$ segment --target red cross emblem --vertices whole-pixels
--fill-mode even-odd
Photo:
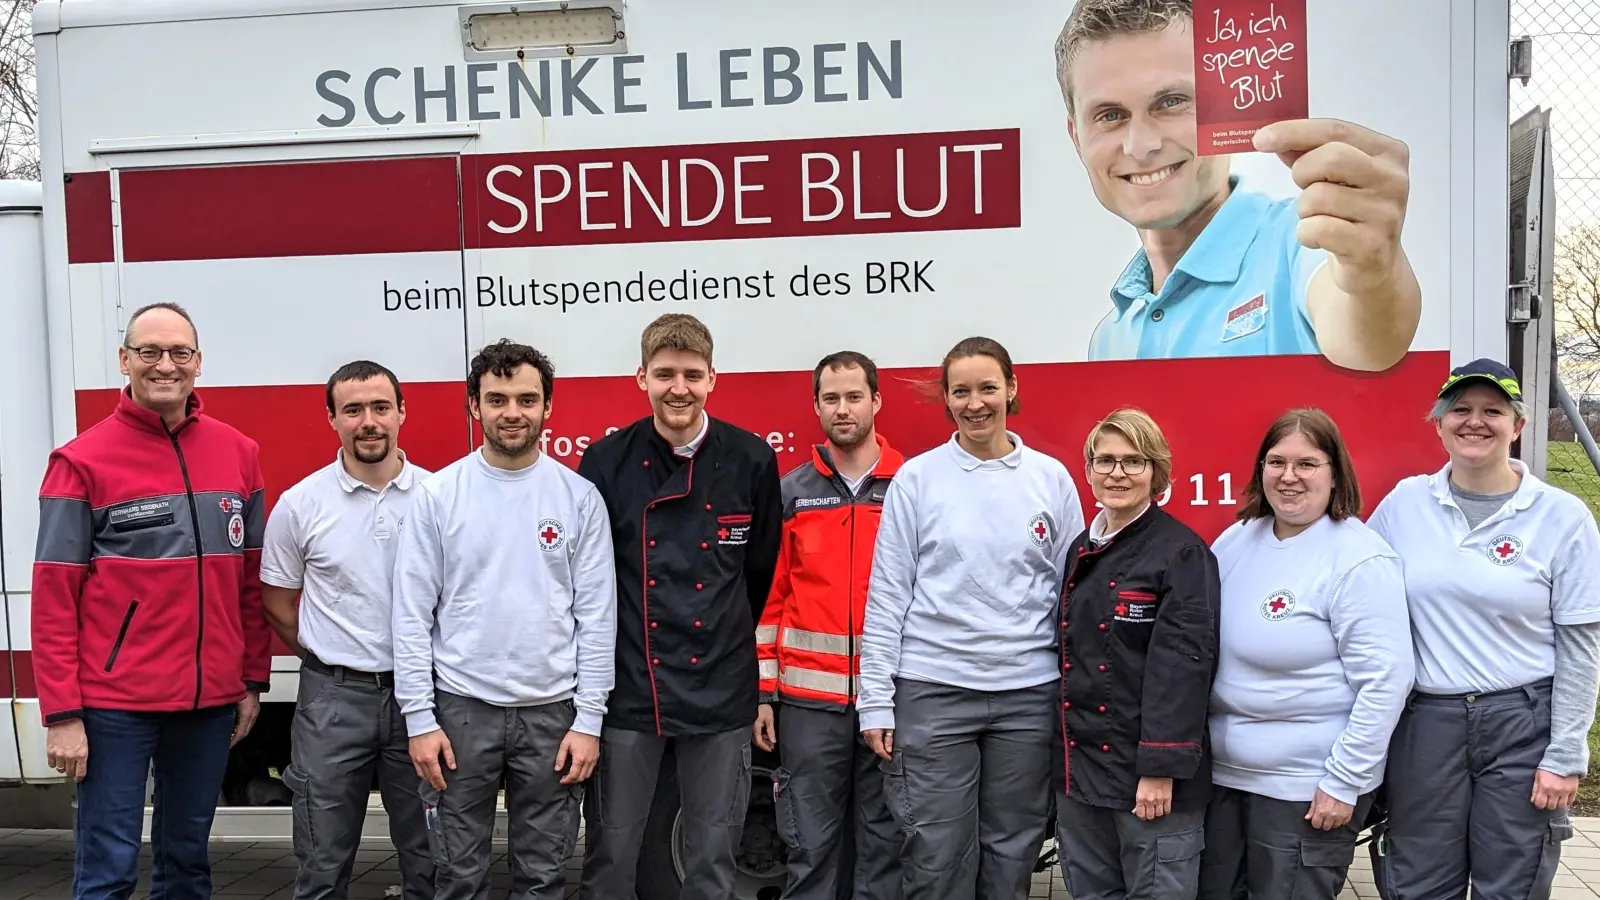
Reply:
[[[1286,590],[1272,593],[1261,605],[1260,612],[1263,617],[1270,621],[1277,621],[1285,618],[1293,612],[1295,601],[1294,595]]]
[[[1049,539],[1050,533],[1050,527],[1044,514],[1040,513],[1033,517],[1028,526],[1030,539],[1038,546],[1043,547]]]
[[[725,527],[718,528],[717,534],[720,540],[726,540],[729,535],[729,530]]]
[[[230,537],[236,543],[242,542],[243,532],[242,520],[236,519],[230,523]]]
[[[1516,562],[1520,557],[1524,548],[1524,543],[1516,535],[1502,534],[1493,538],[1488,546],[1490,560],[1499,566],[1508,566]]]
[[[1116,614],[1119,616],[1126,616],[1128,612],[1128,604],[1119,602],[1115,608]]]
[[[558,521],[551,519],[546,519],[539,522],[536,532],[540,549],[544,551],[554,551],[564,544],[564,530]]]
[[[231,511],[231,500],[228,498],[223,498],[218,501],[219,508],[225,512]]]

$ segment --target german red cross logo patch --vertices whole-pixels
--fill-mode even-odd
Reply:
[[[244,524],[242,516],[238,513],[234,513],[229,520],[227,532],[230,544],[235,548],[240,548],[244,541]]]
[[[1030,520],[1028,527],[1029,538],[1036,546],[1043,547],[1047,545],[1050,539],[1051,533],[1049,522],[1045,514],[1039,513]]]
[[[564,530],[561,524],[553,519],[543,519],[538,524],[536,534],[538,545],[542,551],[551,552],[560,548],[564,542]]]
[[[1278,621],[1288,617],[1292,612],[1295,606],[1295,596],[1287,590],[1281,590],[1273,593],[1266,598],[1261,605],[1261,613],[1264,618],[1270,621]]]
[[[1521,556],[1525,546],[1519,537],[1507,534],[1495,536],[1488,544],[1488,555],[1492,562],[1501,566],[1508,566],[1516,562]]]

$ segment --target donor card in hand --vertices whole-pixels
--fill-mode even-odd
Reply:
[[[1253,136],[1259,129],[1274,122],[1308,117],[1305,0],[1195,0],[1193,21],[1196,76],[1196,116],[1200,156],[1253,151]]]

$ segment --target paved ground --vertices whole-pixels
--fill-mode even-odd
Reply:
[[[69,831],[0,831],[0,900],[70,900],[73,844]],[[215,842],[212,846],[215,900],[291,900],[295,862],[288,844]],[[1551,900],[1600,899],[1600,819],[1578,819],[1576,836],[1563,849],[1563,864]],[[350,900],[381,900],[397,882],[394,851],[384,842],[365,843],[359,853]],[[1350,874],[1350,884],[1339,900],[1376,900],[1371,871],[1365,852],[1358,852],[1357,864]],[[1058,871],[1037,876],[1031,900],[1069,900]],[[502,860],[496,861],[492,896],[504,898],[510,882]],[[577,858],[568,865],[569,883],[575,892]],[[148,868],[134,900],[144,900],[148,881]]]

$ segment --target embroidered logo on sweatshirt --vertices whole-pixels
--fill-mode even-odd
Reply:
[[[1507,534],[1495,536],[1490,542],[1487,549],[1489,558],[1496,564],[1502,566],[1508,566],[1516,562],[1523,553],[1524,545],[1520,538]]]
[[[1051,535],[1050,523],[1045,513],[1039,513],[1030,520],[1028,527],[1029,538],[1036,546],[1045,547],[1049,542]]]
[[[1294,609],[1296,604],[1294,595],[1286,589],[1272,593],[1264,600],[1261,606],[1261,613],[1264,618],[1270,621],[1278,621],[1288,617]]]
[[[232,547],[236,548],[240,548],[244,541],[244,522],[241,514],[234,512],[230,518],[227,531],[228,539]]]
[[[538,545],[542,551],[552,552],[560,548],[564,543],[564,529],[559,521],[552,519],[544,519],[539,522],[536,533]]]

